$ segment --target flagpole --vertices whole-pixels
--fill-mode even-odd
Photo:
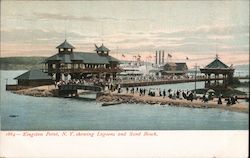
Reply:
[[[198,67],[196,62],[195,65],[195,88],[194,95],[196,99],[196,95],[197,85],[196,86],[197,79],[197,69]]]

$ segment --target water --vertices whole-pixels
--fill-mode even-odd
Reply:
[[[195,109],[180,107],[173,107],[156,105],[136,104],[122,104],[115,106],[101,107],[101,104],[94,101],[86,101],[67,98],[41,97],[37,97],[17,95],[5,90],[6,77],[8,79],[8,83],[16,83],[11,79],[23,73],[25,71],[1,71],[1,129],[4,130],[244,130],[248,129],[248,114],[225,111],[218,109]],[[177,89],[193,89],[195,83],[187,83],[183,84],[153,86],[155,87]],[[197,88],[204,85],[202,82],[197,83]],[[17,117],[8,117],[11,115],[17,115]]]
[[[234,74],[236,77],[239,76],[243,77],[248,76],[249,76],[249,67],[247,66],[243,68],[236,68]]]

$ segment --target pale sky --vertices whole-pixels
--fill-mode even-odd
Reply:
[[[212,61],[216,54],[228,65],[232,64],[236,65],[249,63],[249,1],[161,1],[138,1],[134,2],[130,1],[73,1],[69,2],[63,1],[1,1],[1,57],[14,56],[50,56],[57,53],[55,47],[64,41],[66,36],[68,42],[76,47],[75,51],[90,52],[94,51],[94,42],[98,45],[102,43],[110,49],[113,56],[123,60],[122,53],[127,57],[124,59],[132,59],[134,55],[139,55],[143,56],[142,60],[146,60],[146,57],[151,56],[151,61],[154,61],[155,50],[162,50],[172,55],[172,61],[184,61],[188,57],[187,65],[192,65],[196,64],[203,66]]]

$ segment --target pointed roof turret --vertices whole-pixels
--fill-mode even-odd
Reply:
[[[65,41],[55,48],[60,49],[75,49],[75,47],[68,43],[66,39],[65,40]]]
[[[229,66],[228,66],[221,61],[219,59],[218,54],[216,54],[216,57],[214,61],[213,61],[204,68],[208,68],[219,69],[229,68]]]
[[[96,50],[94,51],[101,52],[109,52],[110,50],[102,44],[99,48],[95,43]]]

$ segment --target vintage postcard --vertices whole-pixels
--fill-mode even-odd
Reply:
[[[0,157],[230,157],[248,157],[249,105],[249,1],[1,1],[1,54],[0,58],[1,100],[1,144]],[[56,146],[57,150],[51,150]]]

